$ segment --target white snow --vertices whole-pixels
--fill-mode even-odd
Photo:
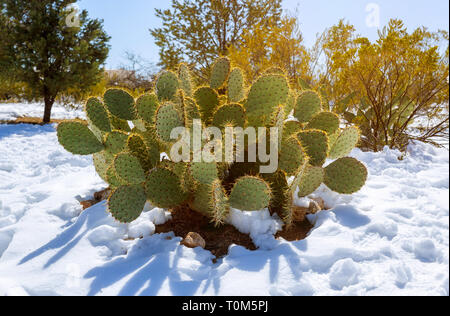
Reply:
[[[29,117],[43,117],[44,113],[44,103],[0,103],[0,121],[9,121],[17,119],[17,118],[26,116]],[[79,106],[75,109],[70,109],[66,107],[61,104],[55,103],[52,109],[52,119],[71,119],[80,118],[82,119],[86,117],[83,111],[82,107]]]
[[[366,188],[352,196],[339,196],[323,186],[313,195],[322,197],[331,210],[309,217],[315,227],[306,240],[295,242],[274,239],[273,235],[281,226],[280,220],[265,210],[253,213],[233,211],[228,221],[253,238],[260,249],[252,252],[239,246],[230,247],[229,255],[214,264],[212,253],[199,248],[191,250],[180,245],[181,239],[171,234],[154,235],[155,224],[160,224],[171,218],[166,210],[154,209],[150,204],[137,222],[127,225],[116,223],[106,211],[105,203],[101,203],[83,212],[77,198],[88,198],[106,186],[96,174],[90,157],[72,156],[59,146],[53,126],[0,125],[0,295],[293,295],[449,295],[449,151],[419,143],[411,146],[405,160],[399,161],[400,152],[387,149],[379,153],[366,153],[356,150],[351,154],[368,165],[370,175]],[[307,205],[307,199],[299,202]]]

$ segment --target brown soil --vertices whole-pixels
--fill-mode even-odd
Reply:
[[[275,237],[278,238],[282,237],[283,238],[288,241],[297,241],[305,239],[310,231],[312,230],[313,226],[305,217],[304,221],[295,223],[288,229],[284,228],[283,231],[278,232]]]
[[[156,226],[156,233],[165,233],[174,232],[176,236],[183,238],[187,236],[188,233],[193,232],[200,234],[205,239],[206,243],[205,249],[209,251],[218,258],[222,257],[228,254],[228,250],[230,245],[234,244],[242,246],[250,250],[255,250],[257,249],[249,235],[240,233],[237,229],[230,225],[223,225],[217,228],[211,223],[209,219],[198,213],[191,210],[186,206],[183,206],[172,210],[172,219],[165,224]]]

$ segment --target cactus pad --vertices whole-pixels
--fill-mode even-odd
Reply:
[[[85,107],[85,111],[88,119],[96,128],[103,132],[111,132],[111,126],[109,116],[104,106],[101,101],[96,98],[90,98],[87,102]]]
[[[230,207],[228,201],[228,197],[226,192],[222,185],[221,181],[217,179],[211,185],[211,202],[212,216],[212,220],[215,224],[217,226],[223,225],[230,212]]]
[[[284,123],[283,134],[283,138],[288,138],[292,136],[296,135],[301,131],[303,130],[303,125],[300,123],[296,121],[288,121]]]
[[[125,149],[127,145],[128,134],[124,132],[118,131],[111,131],[113,132],[107,134],[105,144],[105,148],[108,153],[113,154],[117,154],[125,150]]]
[[[108,168],[106,174],[107,181],[106,181],[112,188],[116,188],[121,186],[123,185],[127,185],[127,183],[118,177],[114,168],[114,163],[112,163]]]
[[[239,68],[234,68],[231,72],[229,77],[228,84],[228,98],[230,102],[240,102],[244,97],[244,76],[243,71]]]
[[[153,125],[155,124],[155,118],[156,112],[159,106],[158,99],[156,95],[154,94],[147,94],[149,95],[144,95],[138,98],[136,102],[136,106],[137,112],[139,116],[142,120],[148,124]]]
[[[212,125],[219,128],[223,128],[226,126],[240,127],[244,127],[246,120],[245,111],[243,107],[239,104],[229,104],[223,106],[218,109],[214,115]]]
[[[178,75],[180,84],[180,87],[188,97],[192,97],[193,92],[192,85],[192,81],[190,72],[189,67],[185,64],[180,64],[178,71]]]
[[[175,141],[170,138],[173,129],[179,127],[183,127],[184,125],[182,120],[180,116],[173,103],[166,103],[162,105],[157,111],[156,118],[156,131],[159,138],[162,142],[169,143]]]
[[[268,207],[270,203],[272,196],[270,186],[263,180],[259,178],[250,176],[245,176],[237,180],[231,192],[230,199],[230,203],[232,207],[244,211],[257,211]]]
[[[321,112],[313,117],[306,127],[308,129],[314,129],[321,130],[325,132],[329,135],[332,135],[338,131],[340,123],[339,118],[335,113],[329,112]]]
[[[157,165],[160,160],[160,154],[156,144],[150,148],[147,147],[143,138],[140,135],[134,134],[129,136],[127,144],[129,149],[130,153],[138,159],[141,165],[144,170],[149,170],[153,168]]]
[[[179,87],[179,83],[178,78],[174,72],[168,71],[163,71],[159,76],[156,82],[156,93],[160,101],[174,101],[177,91]]]
[[[344,157],[348,155],[356,146],[360,138],[360,130],[356,127],[350,127],[344,130],[343,130],[331,148],[329,155],[331,159],[336,159]]]
[[[218,178],[218,173],[217,164],[215,163],[195,162],[191,164],[191,173],[194,179],[199,182],[203,184],[210,184],[215,180]]]
[[[88,127],[88,125],[84,123],[76,121],[70,121],[68,122],[64,122],[59,124],[57,131],[58,139],[60,143],[65,149],[73,154],[78,155],[89,155],[100,152],[104,149],[103,145]]]
[[[332,190],[338,193],[343,194],[352,194],[360,190],[364,185],[368,177],[368,173],[366,167],[362,163],[355,159],[346,157],[347,158],[341,158],[337,160],[327,167],[325,169],[325,179],[324,183]]]
[[[279,105],[285,104],[289,93],[289,88],[287,80],[284,76],[278,75],[265,75],[260,77],[251,88],[249,93],[246,105],[246,110],[250,126],[257,127],[267,126],[270,122],[274,113]]]
[[[130,223],[137,219],[143,211],[146,201],[146,197],[144,188],[138,185],[136,186],[122,186],[118,188],[113,192],[108,201],[108,207],[110,212],[115,219],[120,222],[125,223]]]
[[[324,169],[321,167],[308,166],[305,170],[301,178],[298,186],[299,190],[298,195],[300,198],[305,197],[315,192],[320,186],[324,181]]]
[[[121,153],[115,157],[114,164],[114,168],[118,177],[126,183],[129,184],[139,184],[145,182],[145,174],[143,169],[138,159],[134,156],[128,153]]]
[[[295,136],[290,138],[286,139],[282,142],[279,159],[279,169],[285,171],[288,176],[292,176],[296,174],[300,166],[302,165],[306,158],[306,156],[301,145],[299,141]]]
[[[326,161],[329,149],[328,142],[328,138],[326,133],[322,131],[318,130],[309,130],[298,133],[298,137],[302,146],[306,152],[308,157],[310,157],[310,164],[314,166],[322,166]]]
[[[229,59],[225,57],[217,59],[217,60],[213,66],[212,69],[210,80],[210,87],[213,89],[219,89],[224,85],[227,80],[230,73],[231,65],[231,63]]]
[[[168,208],[176,206],[181,204],[187,199],[187,195],[182,189],[180,184],[180,180],[176,174],[169,170],[164,168],[155,168],[148,173],[145,185],[146,189],[147,196],[152,204],[158,207],[164,208]]]
[[[201,87],[195,91],[194,96],[195,100],[199,107],[203,122],[206,124],[211,122],[214,113],[217,109],[219,105],[219,97],[216,91],[208,87]]]
[[[115,116],[111,116],[110,118],[112,129],[115,130],[126,132],[131,132],[131,129],[127,120],[124,120],[119,118]]]
[[[127,92],[121,89],[110,89],[105,92],[104,97],[104,102],[110,113],[118,117],[119,118],[127,121],[136,119],[136,115],[134,98]]]
[[[300,123],[306,123],[310,121],[313,117],[321,111],[321,104],[322,102],[319,94],[313,91],[305,91],[298,97],[297,102],[295,107],[294,116],[298,119]]]
[[[96,171],[103,180],[107,182],[107,170],[109,166],[110,166],[114,159],[114,156],[110,154],[105,151],[101,151],[103,152],[95,153],[93,156],[93,160]]]

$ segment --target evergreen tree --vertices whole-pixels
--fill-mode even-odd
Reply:
[[[87,90],[100,80],[103,72],[102,66],[106,60],[109,50],[108,42],[110,38],[103,29],[103,21],[89,18],[87,13],[84,9],[75,16],[74,7],[76,0],[0,0],[0,28],[1,38],[0,47],[0,67],[12,69],[17,79],[26,84],[36,98],[43,98],[45,105],[43,123],[50,123],[52,105],[59,94],[73,88]]]

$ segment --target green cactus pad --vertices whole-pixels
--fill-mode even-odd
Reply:
[[[290,188],[287,181],[286,174],[280,170],[276,172],[271,174],[263,174],[261,175],[264,180],[269,183],[272,191],[272,198],[270,204],[271,210],[279,212],[283,207],[285,200],[285,192]]]
[[[221,107],[215,112],[212,124],[212,126],[220,128],[224,128],[226,126],[241,127],[245,127],[246,118],[245,111],[243,107],[239,104],[229,104]]]
[[[156,118],[156,130],[158,137],[162,142],[169,143],[176,141],[171,139],[171,133],[174,128],[180,127],[184,126],[183,122],[180,116],[173,103],[166,103],[162,105],[157,111]]]
[[[78,155],[90,155],[102,151],[104,148],[103,144],[99,141],[92,131],[89,129],[87,124],[81,122],[75,121],[71,121],[60,123],[57,130],[57,134],[59,142],[65,149],[73,154]]]
[[[288,116],[291,114],[295,107],[297,99],[297,96],[295,92],[294,91],[290,91],[287,99],[286,104],[284,108],[286,116]]]
[[[145,174],[143,169],[141,166],[139,159],[132,155],[128,153],[121,153],[116,156],[114,162],[114,166],[117,176],[122,180],[128,184],[139,184],[145,182]]]
[[[190,98],[186,98],[185,101],[184,111],[185,113],[185,125],[187,128],[191,128],[193,124],[193,120],[197,119],[201,119],[201,116],[200,111],[194,99]]]
[[[244,97],[244,76],[243,71],[239,68],[234,68],[231,72],[229,77],[228,84],[228,98],[230,102],[240,102]]]
[[[283,140],[282,145],[280,149],[279,162],[279,169],[285,171],[288,176],[292,176],[296,174],[300,166],[302,165],[306,158],[304,151],[300,143],[296,137],[293,137]]]
[[[340,123],[339,118],[335,113],[329,112],[320,112],[320,113],[314,116],[308,124],[306,128],[309,129],[314,129],[321,130],[325,132],[329,135],[331,135],[335,133],[339,130],[339,127]]]
[[[117,176],[114,166],[114,163],[112,163],[108,168],[106,172],[106,181],[111,187],[112,189],[117,188],[123,185],[127,185],[128,184]]]
[[[346,156],[355,148],[359,141],[360,137],[360,130],[356,127],[349,127],[343,131],[334,143],[330,150],[329,157],[331,159],[336,159],[341,158]]]
[[[182,204],[187,199],[188,195],[182,190],[179,177],[174,173],[166,168],[157,168],[153,169],[148,173],[146,182],[145,184],[147,196],[151,203],[155,206],[163,208],[170,208]]]
[[[142,120],[148,124],[153,125],[155,124],[155,118],[156,112],[159,106],[158,97],[154,94],[147,94],[149,95],[144,95],[138,98],[136,102],[136,106],[137,112],[139,116]]]
[[[225,57],[216,60],[215,64],[213,65],[210,80],[210,87],[213,89],[219,89],[224,85],[227,80],[230,73],[231,65],[231,63],[229,59]]]
[[[313,91],[306,91],[301,93],[297,100],[296,106],[295,107],[294,116],[298,119],[300,123],[306,123],[310,121],[313,117],[321,111],[321,104],[322,102],[319,94]]]
[[[303,124],[300,123],[296,121],[288,121],[284,123],[283,134],[283,138],[287,139],[288,138],[292,136],[296,135],[301,131],[303,130]]]
[[[327,135],[324,131],[316,130],[309,130],[298,133],[298,137],[302,146],[306,152],[307,156],[310,157],[310,164],[314,166],[322,166],[326,161],[329,149],[328,143],[328,139]]]
[[[128,121],[136,119],[136,114],[134,98],[130,94],[124,90],[120,89],[110,89],[105,92],[104,97],[104,102],[110,113],[119,118]]]
[[[114,160],[114,156],[110,154],[105,151],[101,151],[103,152],[95,153],[93,156],[93,160],[96,171],[102,179],[106,182],[107,182],[107,172],[108,168]]]
[[[174,101],[177,91],[179,87],[179,83],[178,78],[174,72],[168,71],[163,71],[159,76],[156,82],[156,93],[160,101]]]
[[[131,132],[131,129],[129,124],[127,120],[123,120],[115,116],[111,116],[110,118],[112,129],[115,130],[126,132]]]
[[[128,134],[124,132],[118,131],[111,131],[113,132],[107,134],[106,136],[105,147],[106,151],[111,154],[117,154],[125,150],[125,149],[127,145]]]
[[[85,110],[88,120],[98,129],[103,132],[111,132],[111,125],[110,121],[109,116],[104,106],[101,101],[96,98],[90,98],[87,102],[85,106]]]
[[[256,127],[260,127],[269,125],[274,113],[277,109],[279,105],[285,105],[289,92],[289,87],[286,77],[279,75],[264,75],[259,78],[251,88],[249,93],[246,105],[246,110],[250,126]]]
[[[275,113],[271,127],[276,127],[278,130],[278,146],[279,150],[281,148],[284,132],[284,124],[286,117],[285,111],[283,106],[279,106]],[[270,139],[270,137],[267,138]]]
[[[190,72],[189,67],[185,64],[180,64],[178,71],[179,83],[180,81],[180,87],[188,97],[192,97],[193,95],[192,81]]]
[[[211,202],[212,216],[212,220],[216,226],[223,225],[229,214],[230,210],[230,206],[228,202],[228,197],[226,192],[220,180],[216,179],[211,185]]]
[[[208,87],[201,87],[194,92],[194,98],[200,110],[203,122],[208,125],[212,120],[214,113],[217,109],[219,105],[219,97],[216,91]]]
[[[160,160],[160,154],[158,149],[156,146],[152,146],[152,148],[148,148],[145,143],[144,139],[140,135],[134,134],[129,136],[127,144],[129,149],[130,153],[138,159],[141,165],[144,170],[149,170],[153,168],[157,165]]]
[[[218,172],[217,165],[218,164],[214,163],[195,162],[191,164],[191,173],[194,179],[200,183],[205,184],[210,184],[215,180],[218,178]]]
[[[247,176],[238,179],[235,184],[231,192],[230,199],[230,203],[233,208],[238,209],[244,211],[256,211],[264,209],[268,207],[270,203],[272,196],[270,186],[265,181],[261,179],[256,177]]]
[[[357,192],[364,186],[368,176],[368,172],[366,168],[362,163],[355,159],[346,157],[347,158],[341,158],[332,163],[332,164],[325,168],[325,179],[324,183],[332,190],[338,193],[343,194],[352,194]]]
[[[145,191],[143,187],[138,185],[133,186],[122,186],[116,189],[111,195],[108,201],[108,208],[112,216],[118,221],[124,223],[131,223],[139,217],[143,210],[145,206],[146,200],[146,196]]]
[[[308,166],[305,170],[301,178],[298,186],[299,190],[298,195],[300,198],[305,197],[315,192],[320,186],[324,181],[324,169],[321,167]]]

